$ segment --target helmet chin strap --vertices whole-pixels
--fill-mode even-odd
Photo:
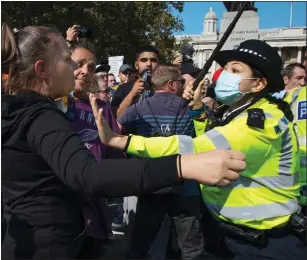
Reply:
[[[248,95],[254,92],[250,91],[250,92],[246,92],[242,94],[244,95],[242,96],[233,104],[229,106],[231,111],[232,110],[233,110],[250,102],[253,102],[251,101],[253,100],[251,96],[250,99],[244,100],[246,98],[251,95]],[[243,101],[245,102],[242,102]]]
[[[230,105],[230,108],[234,107],[232,106],[237,107],[239,107],[241,105],[244,105],[239,102],[246,97],[248,95],[252,93],[257,93],[252,91],[247,92],[243,92],[239,91],[243,94],[234,104]],[[241,80],[256,80],[260,78],[258,78],[244,78]],[[246,102],[244,103],[246,103],[250,102],[248,101]],[[240,105],[239,106],[236,105],[238,104]],[[250,101],[252,101],[251,99]]]

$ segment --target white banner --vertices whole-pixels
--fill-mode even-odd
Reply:
[[[121,81],[120,80],[118,76],[119,71],[119,67],[120,68],[122,64],[123,66],[124,56],[113,56],[108,58],[108,63],[110,66],[111,67],[109,73],[111,73],[115,75],[116,79],[117,82]]]

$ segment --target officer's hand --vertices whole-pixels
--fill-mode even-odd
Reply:
[[[231,184],[231,182],[237,180],[239,177],[239,172],[245,170],[246,166],[245,159],[245,155],[240,152],[229,150],[216,150],[205,153],[193,154],[182,155],[181,163],[182,167],[182,174],[183,178],[196,180],[199,183],[207,185],[227,186]]]
[[[201,81],[195,91],[193,89],[193,84],[195,80],[190,80],[188,84],[185,87],[184,93],[183,93],[182,97],[185,99],[190,101],[189,104],[190,108],[193,110],[197,110],[202,108],[203,106],[203,104],[201,100],[202,98],[202,90],[204,86],[204,81]]]
[[[202,99],[203,104],[204,104],[209,107],[209,108],[214,109],[216,102],[215,100],[209,97],[206,97]]]
[[[144,79],[140,78],[134,83],[133,87],[131,91],[131,95],[135,96],[134,97],[139,95],[143,93],[145,90],[145,83]]]
[[[205,97],[207,93],[207,91],[210,85],[209,81],[206,77],[204,80],[204,84],[202,88],[202,97]]]
[[[99,109],[98,104],[97,106],[96,98],[93,93],[89,95],[90,102],[98,131],[101,142],[105,145],[111,147],[123,150],[125,147],[128,140],[128,136],[120,136],[113,132],[108,123],[103,116],[103,109]]]

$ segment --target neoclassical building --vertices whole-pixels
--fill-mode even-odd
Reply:
[[[240,33],[247,35],[248,34],[250,38],[260,39],[265,41],[277,50],[282,59],[284,66],[293,62],[303,62],[304,58],[304,54],[306,51],[306,28],[302,27],[295,27],[289,28],[287,27],[281,28],[249,30],[248,26],[242,31],[236,31],[235,40],[240,41],[240,39],[245,40],[245,39]],[[193,46],[195,50],[194,55],[194,62],[196,66],[202,68],[205,63],[208,59],[222,36],[217,27],[217,17],[211,7],[209,11],[204,17],[203,32],[202,34],[194,35],[175,35],[178,44],[183,39],[189,38],[189,41]],[[215,61],[209,70],[208,77],[211,78],[213,73],[220,67]],[[254,13],[253,15],[258,17],[252,19],[258,19],[258,25],[259,23],[259,17]],[[224,22],[222,18],[221,23]]]

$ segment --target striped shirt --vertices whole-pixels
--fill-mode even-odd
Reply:
[[[185,135],[193,137],[195,136],[194,126],[192,118],[189,114],[189,108],[185,106],[182,98],[172,93],[156,93],[155,95],[145,100],[143,100],[131,106],[127,110],[118,120],[127,133],[139,135],[146,137],[158,136]]]
[[[126,112],[118,119],[118,121],[124,129],[126,133],[138,135],[145,137],[163,136],[182,135],[186,135],[191,137],[195,137],[195,130],[192,118],[189,113],[190,110],[181,97],[171,93],[155,93],[152,97],[142,100],[128,108]],[[197,195],[199,192],[196,182],[192,181],[185,181],[184,186],[184,195]]]

